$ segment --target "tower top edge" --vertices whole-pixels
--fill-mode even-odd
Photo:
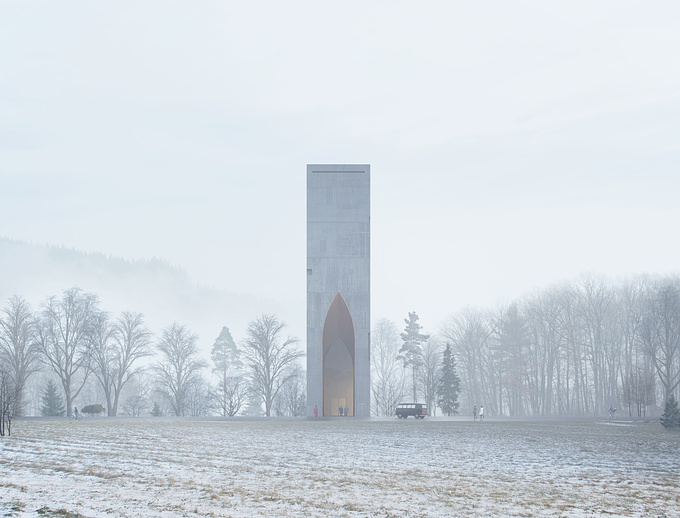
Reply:
[[[370,170],[370,164],[307,164],[307,169],[311,171],[320,171],[343,172],[341,169],[356,170],[364,171],[365,170]]]

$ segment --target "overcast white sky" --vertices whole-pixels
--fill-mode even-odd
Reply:
[[[401,324],[408,311],[417,311],[426,330],[435,331],[445,317],[468,305],[489,306],[588,271],[610,275],[677,272],[680,255],[680,2],[591,2],[253,2],[201,1],[19,2],[0,0],[0,236],[42,244],[53,244],[133,259],[159,257],[186,269],[198,283],[278,299],[298,309],[297,326],[304,325],[306,292],[306,163],[369,163],[372,171],[372,319],[391,318]],[[304,327],[292,331],[304,338]]]

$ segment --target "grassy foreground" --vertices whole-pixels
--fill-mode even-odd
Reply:
[[[394,420],[255,420],[87,419],[75,422],[37,419],[16,422],[12,437],[0,440],[0,516],[48,516],[65,517],[134,516],[157,517],[190,516],[240,517],[245,516],[594,516],[607,514],[621,516],[680,516],[680,434],[653,423],[592,422],[472,421],[461,419]]]

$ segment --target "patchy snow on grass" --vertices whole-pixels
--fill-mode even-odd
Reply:
[[[461,419],[430,418],[422,421],[389,419],[265,420],[94,419],[78,421],[32,419],[16,421],[12,436],[0,439],[0,515],[24,518],[44,516],[67,517],[245,517],[250,516],[319,517],[584,516],[680,516],[680,434],[653,423],[627,423],[623,427],[601,422],[497,421],[472,422]]]

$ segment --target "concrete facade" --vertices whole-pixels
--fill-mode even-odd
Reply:
[[[346,408],[349,416],[370,417],[370,165],[307,165],[307,395],[308,415],[313,417],[315,405],[320,416],[340,416],[340,407]]]

